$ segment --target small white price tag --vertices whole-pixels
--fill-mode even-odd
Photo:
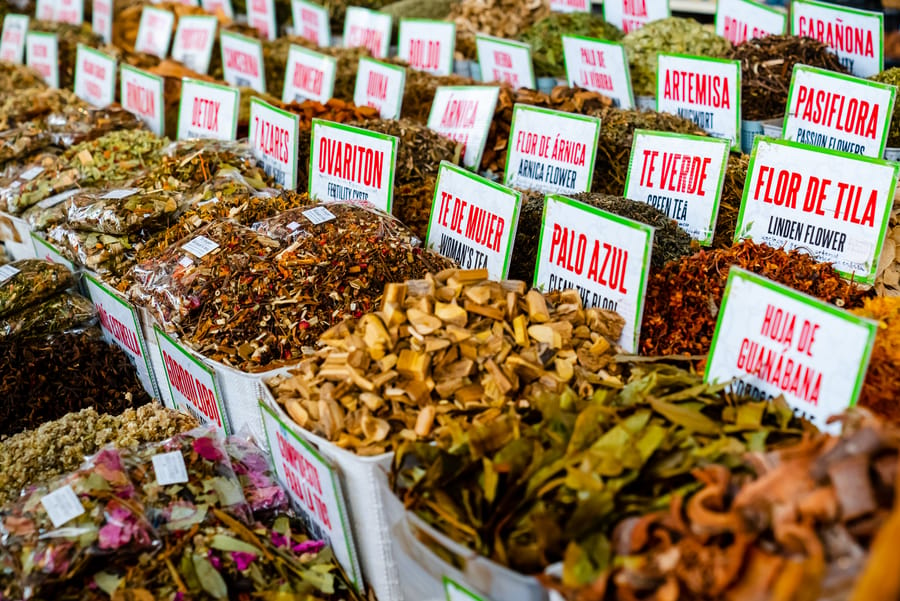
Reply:
[[[182,245],[182,249],[187,251],[194,255],[197,258],[201,258],[219,247],[218,243],[202,235],[194,238],[188,242]]]
[[[157,484],[164,486],[175,484],[185,483],[189,481],[188,475],[182,452],[177,450],[165,453],[157,454],[151,458],[156,476]]]
[[[92,0],[92,30],[103,39],[105,43],[109,44],[111,42],[113,21],[113,0]]]
[[[99,198],[104,199],[122,199],[127,198],[135,194],[141,190],[137,188],[125,188],[123,189],[113,190],[106,193]]]
[[[454,22],[425,20],[421,19],[401,19],[398,36],[398,57],[407,63],[411,68],[436,75],[450,75],[453,71],[453,56],[455,44],[456,31]]]
[[[201,74],[206,74],[208,70],[214,45],[218,22],[214,16],[202,15],[182,16],[178,22],[172,47],[171,55],[173,59],[182,63],[189,68]]]
[[[27,181],[31,181],[32,180],[43,172],[45,168],[41,166],[35,166],[30,168],[23,172],[19,175],[19,179]]]
[[[330,47],[332,42],[331,37],[330,19],[327,8],[305,0],[293,0],[291,4],[292,10],[294,35],[301,37],[321,47]]]
[[[354,103],[358,106],[367,106],[378,109],[380,116],[384,119],[396,119],[400,117],[406,77],[406,72],[403,67],[391,65],[364,57],[359,59],[354,95]]]
[[[562,41],[568,82],[571,87],[579,87],[600,93],[612,99],[615,107],[629,109],[634,108],[634,103],[627,57],[622,43],[599,40],[585,37],[562,35]]]
[[[178,139],[205,138],[232,140],[236,138],[239,102],[239,91],[234,88],[183,77],[178,122]]]
[[[787,17],[786,13],[764,4],[749,0],[717,0],[715,28],[717,34],[728,39],[733,45],[739,45],[751,39],[759,38],[771,35],[783,35],[787,28]]]
[[[332,98],[337,67],[337,58],[318,53],[292,44],[289,49],[284,82],[282,101],[286,103],[299,102],[308,99],[323,103]]]
[[[193,265],[195,261],[185,254],[178,262],[181,266],[187,268]]]
[[[168,53],[175,17],[174,13],[150,6],[143,6],[137,37],[135,43],[135,50],[156,56],[164,59]]]
[[[335,219],[337,217],[325,207],[315,207],[310,209],[303,211],[303,215],[311,222],[316,225]],[[293,231],[301,226],[295,222],[293,222],[287,226]]]
[[[477,54],[483,82],[487,83],[496,82],[510,84],[514,89],[523,88],[535,89],[536,85],[531,54],[531,48],[529,44],[486,35],[480,34],[476,37]]]
[[[670,17],[669,0],[604,0],[602,7],[605,21],[617,27],[627,34],[640,28],[650,22]]]
[[[50,208],[59,204],[70,198],[79,192],[79,189],[72,189],[49,197],[37,203],[37,207],[44,209]]]
[[[164,81],[162,77],[123,64],[120,73],[120,101],[124,108],[141,119],[150,131],[159,136],[165,135],[165,122]]]
[[[4,265],[0,266],[0,285],[5,284],[7,281],[18,273],[20,273],[20,270],[13,266],[9,264]]]
[[[0,61],[5,61],[20,64],[24,62],[25,42],[30,20],[28,16],[10,13],[4,17],[2,29],[2,33],[0,33]]]
[[[288,223],[286,227],[292,232],[293,232],[300,228],[300,224],[294,221]]]
[[[273,41],[278,35],[274,0],[249,0],[247,3],[247,12],[248,24],[255,29],[267,40]]]
[[[392,19],[390,15],[355,6],[349,6],[346,11],[345,23],[343,39],[345,48],[363,47],[367,49],[374,58],[387,58],[391,39],[392,27]]]
[[[463,163],[466,167],[477,169],[480,164],[499,94],[499,86],[442,86],[437,89],[432,105],[428,121],[429,128],[463,145]]]
[[[46,495],[41,498],[41,503],[55,528],[59,528],[71,520],[85,513],[85,510],[78,497],[70,485],[66,485]]]
[[[238,34],[222,30],[220,34],[220,40],[224,77],[225,81],[234,87],[248,87],[260,93],[266,93],[265,72],[263,64],[263,56],[262,41]]]
[[[80,43],[77,48],[76,59],[74,90],[75,94],[87,102],[98,107],[105,107],[115,102],[115,91],[117,62],[115,58]]]
[[[871,77],[883,70],[884,56],[884,14],[880,12],[865,11],[812,0],[794,0],[791,4],[791,34],[814,38],[829,46],[837,55],[842,65],[854,75],[865,78]]]
[[[39,73],[47,85],[53,88],[59,88],[58,40],[56,34],[30,31],[26,36],[26,65]]]

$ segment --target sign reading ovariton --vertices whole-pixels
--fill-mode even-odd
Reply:
[[[833,263],[836,270],[844,276],[866,284],[873,283],[887,227],[900,165],[886,160],[854,156],[782,140],[774,140],[758,136],[755,141],[734,239],[750,238],[777,248],[804,249],[820,261]]]

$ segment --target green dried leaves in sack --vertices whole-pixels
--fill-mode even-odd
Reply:
[[[43,302],[25,309],[19,312],[0,319],[0,341],[6,341],[15,338],[29,338],[57,334],[76,328],[87,327],[94,319],[96,314],[92,302],[88,299],[76,293],[63,292]]]
[[[70,271],[61,265],[37,259],[26,259],[11,263],[5,268],[8,272],[17,271],[7,279],[0,274],[0,318],[17,312],[29,306],[42,301],[62,290],[74,286],[74,280]]]
[[[536,77],[547,77],[564,78],[566,74],[562,40],[563,35],[591,37],[597,39],[615,41],[622,39],[623,33],[613,25],[608,23],[598,16],[586,13],[554,13],[531,26],[522,33],[519,40],[531,44],[535,73]]]

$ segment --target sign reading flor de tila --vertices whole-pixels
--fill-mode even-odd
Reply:
[[[827,417],[840,413],[855,403],[862,387],[877,329],[877,323],[862,318],[750,272],[732,266],[730,271],[706,368],[705,379],[710,382],[725,382],[737,377],[733,389],[764,400],[783,395],[795,412],[809,419],[819,428],[839,433],[841,424],[826,424]]]
[[[625,196],[630,199],[650,204],[678,222],[679,226],[702,244],[708,245],[712,243],[729,152],[729,141],[699,136],[681,135],[664,132],[635,130],[630,163],[625,188]]]
[[[897,87],[803,65],[795,65],[792,77],[782,137],[787,140],[800,142],[820,147],[859,155],[879,158],[883,156],[896,94]]]
[[[876,269],[887,227],[900,165],[893,162],[865,157],[857,157],[787,141],[756,137],[736,229],[735,240],[747,238],[779,248],[793,249],[802,247],[819,261],[833,263],[836,270],[844,276],[866,284],[874,283]]]
[[[546,197],[534,282],[534,286],[547,291],[573,289],[577,291],[585,307],[598,307],[614,311],[625,319],[625,325],[618,343],[628,352],[636,352],[638,343],[645,291],[648,277],[654,227],[607,212],[575,200],[560,196]]]
[[[883,70],[884,42],[884,13],[865,11],[812,0],[794,0],[791,5],[791,34],[814,38],[829,46],[837,55],[842,65],[854,75],[861,77],[869,77]]]

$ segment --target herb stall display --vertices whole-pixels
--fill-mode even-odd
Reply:
[[[137,377],[134,367],[125,353],[118,347],[107,343],[95,327],[78,333],[56,335],[45,339],[14,340],[0,343],[0,435],[10,434],[37,427],[42,423],[89,406],[106,413],[118,413],[129,407],[139,406],[151,401]]]
[[[741,104],[742,118],[749,120],[764,120],[783,116],[788,98],[788,94],[794,66],[800,64],[842,73],[849,73],[840,63],[836,54],[825,44],[811,38],[785,35],[774,35],[748,40],[733,49],[728,58],[741,61]]]
[[[531,45],[535,73],[535,77],[551,77],[559,79],[566,79],[566,72],[562,40],[562,35],[581,36],[602,40],[619,41],[624,35],[619,29],[605,21],[601,17],[587,13],[553,13],[532,25],[520,34],[518,39]]]
[[[866,291],[842,279],[830,264],[817,262],[807,254],[798,250],[786,251],[744,240],[727,249],[702,250],[691,256],[670,263],[651,274],[647,288],[641,333],[640,354],[649,356],[664,355],[705,355],[709,350],[730,267],[735,266],[751,271],[802,292],[847,309],[861,307]]]
[[[476,60],[477,56],[475,40],[477,34],[481,33],[514,40],[529,27],[550,14],[550,4],[548,0],[461,0],[452,9],[447,18],[456,24],[456,33],[455,56],[457,60],[463,59]]]
[[[433,444],[413,441],[402,443],[395,453],[392,471],[393,487],[407,509],[439,533],[486,558],[524,574],[537,574],[554,562],[578,560],[583,572],[605,564],[612,550],[605,540],[618,522],[633,515],[668,508],[676,497],[701,487],[691,473],[713,463],[737,469],[745,452],[774,448],[799,439],[803,427],[783,401],[768,403],[726,395],[725,386],[704,384],[700,376],[671,366],[636,364],[625,386],[597,386],[592,393],[570,391],[538,397],[528,413],[506,412],[489,422],[468,427],[457,423],[453,436]]]
[[[677,53],[701,56],[722,58],[728,56],[732,49],[731,42],[715,34],[713,30],[692,19],[676,17],[670,17],[649,23],[638,29],[629,33],[622,39],[628,58],[634,96],[655,96],[657,87],[656,75],[658,55],[662,53]]]
[[[588,396],[601,387],[622,387],[623,368],[612,361],[625,320],[610,311],[583,308],[578,294],[573,291],[543,294],[519,281],[488,282],[485,270],[448,270],[422,279],[387,285],[379,310],[336,325],[319,337],[323,348],[288,372],[265,382],[278,402],[298,425],[359,455],[370,456],[392,451],[405,441],[448,439],[470,420],[473,426],[489,426],[509,411],[528,411],[543,394],[575,391]]]

